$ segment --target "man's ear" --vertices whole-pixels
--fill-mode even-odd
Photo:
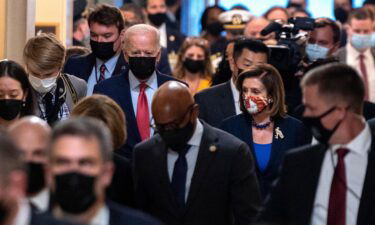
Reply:
[[[160,62],[161,54],[161,49],[160,47],[156,56],[156,62],[159,63]]]

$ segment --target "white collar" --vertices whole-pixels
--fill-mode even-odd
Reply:
[[[109,225],[110,214],[109,211],[108,207],[105,205],[103,205],[97,212],[95,216],[92,219],[89,224],[90,225]]]
[[[197,121],[196,127],[192,136],[188,142],[187,144],[191,145],[192,146],[197,146],[199,147],[200,145],[203,133],[203,126],[201,122],[200,122],[198,118]]]
[[[140,82],[134,75],[130,69],[129,72],[129,80],[130,88],[133,90],[137,90],[139,88]],[[158,87],[157,80],[157,76],[155,70],[149,79],[148,79],[146,83],[148,87],[152,89],[152,90],[156,90]]]
[[[50,195],[49,189],[45,188],[43,190],[39,192],[36,196],[32,197],[29,198],[29,201],[36,206],[36,207],[39,211],[44,212],[48,210]]]
[[[30,205],[29,205],[27,200],[22,200],[20,201],[19,202],[19,206],[17,214],[14,221],[13,225],[23,225],[30,224],[31,218],[31,210]]]
[[[233,81],[233,79],[231,76],[230,80],[231,88],[232,92],[235,102],[239,102],[239,92],[236,87]]]

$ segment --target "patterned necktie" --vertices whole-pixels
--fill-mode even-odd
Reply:
[[[349,151],[346,149],[341,148],[337,149],[337,153],[338,159],[336,167],[334,173],[332,181],[329,199],[329,203],[327,221],[327,225],[346,225],[346,197],[347,187],[346,178],[345,165],[344,158]]]
[[[99,70],[100,72],[99,82],[105,80],[105,75],[106,67],[104,63],[100,66]]]
[[[360,69],[365,88],[365,100],[368,100],[368,88],[369,90],[368,82],[368,78],[367,73],[366,66],[364,62],[365,56],[362,54],[361,53],[359,57],[360,63]]]
[[[150,136],[149,112],[147,97],[145,93],[145,89],[147,88],[147,84],[145,82],[141,82],[139,86],[139,91],[137,107],[136,119],[138,128],[141,138],[142,141],[149,138]]]
[[[179,156],[174,165],[174,168],[172,178],[171,186],[174,193],[176,197],[178,204],[182,207],[186,206],[185,205],[186,184],[188,166],[187,165],[186,154],[191,146],[187,145],[179,151],[178,152]]]

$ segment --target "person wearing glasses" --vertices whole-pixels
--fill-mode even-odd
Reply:
[[[173,76],[178,79],[183,81],[189,85],[190,92],[194,95],[198,92],[211,86],[211,80],[213,73],[212,64],[210,58],[210,52],[209,48],[208,41],[204,39],[196,37],[190,37],[185,40],[181,47],[179,52],[176,66],[173,72]]]
[[[137,145],[134,150],[134,162],[135,198],[140,209],[156,217],[166,224],[183,225],[213,224],[218,225],[248,225],[254,220],[261,206],[258,183],[255,172],[254,161],[248,146],[237,138],[211,126],[198,119],[199,106],[195,103],[188,87],[183,83],[176,81],[169,81],[161,86],[155,93],[152,104],[152,110],[156,134],[148,140]]]

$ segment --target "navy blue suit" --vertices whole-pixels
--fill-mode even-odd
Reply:
[[[85,80],[87,82],[91,74],[93,68],[95,64],[96,58],[92,52],[91,54],[84,56],[74,56],[68,59],[64,67],[64,72],[78,77]],[[171,74],[171,70],[168,59],[168,54],[167,49],[163,48],[161,50],[161,56],[160,61],[157,66],[157,70],[162,73],[169,75]],[[120,54],[114,70],[112,76],[120,74],[124,72],[129,68],[128,64],[125,60],[123,54]]]
[[[184,35],[183,35],[177,30],[167,25],[166,27],[167,39],[167,45],[168,53],[170,53],[174,52],[177,54],[180,47],[184,41],[185,37]]]
[[[258,164],[256,165],[261,191],[263,198],[268,194],[273,181],[277,178],[279,169],[285,153],[290,149],[311,143],[312,138],[309,131],[300,121],[288,116],[287,117],[274,120],[274,130],[270,158],[266,169],[262,173],[259,169]],[[254,145],[253,147],[251,117],[244,114],[240,114],[228,118],[223,121],[220,128],[230,133],[248,144],[254,156],[255,156]],[[276,136],[275,131],[277,128],[281,131],[284,137]]]
[[[108,96],[118,103],[124,112],[126,117],[127,131],[128,137],[124,147],[119,149],[117,153],[127,158],[132,159],[132,149],[137,143],[141,142],[141,138],[138,130],[136,118],[133,107],[129,81],[128,70],[119,76],[115,76],[101,82],[94,87],[94,93],[103,94]],[[172,77],[156,72],[157,78],[158,87],[164,83],[171,80],[176,80]],[[151,103],[151,99],[148,100],[150,105]]]

